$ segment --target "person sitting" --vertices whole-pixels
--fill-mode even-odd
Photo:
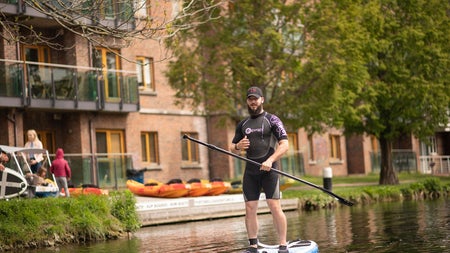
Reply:
[[[42,167],[40,167],[35,175],[33,176],[32,185],[37,186],[48,186],[48,182],[45,181],[47,170],[46,168]]]
[[[28,153],[24,156],[29,164],[32,173],[37,173],[37,170],[42,166],[42,162],[44,159],[43,154],[38,152],[39,153]],[[40,141],[36,131],[32,129],[31,129],[27,131],[27,136],[28,140],[25,144],[25,148],[36,149],[42,149],[43,145],[41,141]]]
[[[4,150],[0,149],[0,171],[2,171],[6,168],[5,165],[10,159],[9,154],[7,154]]]

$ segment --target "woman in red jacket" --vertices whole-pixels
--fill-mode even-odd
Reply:
[[[58,188],[59,188],[58,195],[59,197],[61,189],[64,188],[65,196],[70,198],[70,194],[68,188],[68,181],[70,180],[71,176],[71,169],[69,166],[68,162],[64,158],[64,152],[62,148],[58,148],[55,155],[55,159],[52,162],[52,164],[50,168],[51,173],[53,173],[55,177]]]

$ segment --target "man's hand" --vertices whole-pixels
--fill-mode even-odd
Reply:
[[[250,142],[246,135],[244,138],[239,141],[239,142],[235,144],[236,149],[239,150],[247,150],[249,148],[250,144]]]
[[[262,163],[262,167],[261,165],[260,170],[269,171],[270,171],[272,167],[273,162],[270,158],[268,159]]]

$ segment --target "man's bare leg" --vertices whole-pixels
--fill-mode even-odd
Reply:
[[[286,245],[287,243],[287,222],[286,217],[281,207],[281,204],[279,199],[266,199],[267,203],[271,211],[275,228],[277,232],[279,239],[279,244],[282,245]]]

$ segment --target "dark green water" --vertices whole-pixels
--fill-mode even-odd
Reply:
[[[317,242],[321,253],[357,252],[405,252],[409,253],[420,252],[435,253],[450,252],[450,200],[446,199],[442,200],[395,203],[383,203],[370,205],[349,207],[344,206],[331,210],[324,210],[308,212],[296,211],[286,213],[289,225],[288,230],[288,239],[292,240],[298,238],[313,240]],[[247,244],[246,234],[243,217],[177,224],[156,226],[142,228],[128,240],[124,239],[90,245],[63,247],[28,252],[79,252],[106,253],[169,252],[240,252]],[[260,240],[267,244],[276,244],[275,234],[270,215],[260,215]]]

